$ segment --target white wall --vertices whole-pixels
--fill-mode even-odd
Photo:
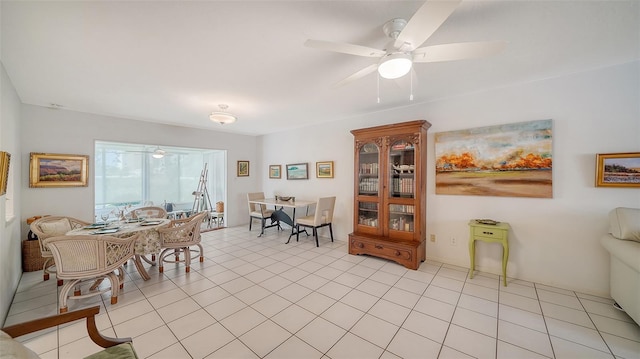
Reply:
[[[19,160],[20,156],[20,143],[19,139],[20,123],[20,110],[21,102],[11,82],[6,73],[4,66],[0,62],[0,83],[1,87],[0,98],[0,150],[8,152],[12,155],[10,167],[10,190],[7,194],[0,197],[0,323],[4,323],[22,272],[21,265],[21,240],[20,229],[20,220],[18,216],[20,212],[20,199],[21,190],[19,185],[20,179],[21,164]],[[13,217],[10,210],[6,208],[6,198],[12,195]]]
[[[250,160],[252,165],[251,171],[255,168],[257,150],[255,137],[173,126],[164,125],[71,111],[50,109],[31,105],[22,105],[22,144],[20,154],[15,157],[23,164],[22,177],[22,220],[35,215],[51,214],[66,215],[93,222],[94,194],[93,172],[94,140],[100,140],[139,143],[157,145],[178,146],[227,150],[227,201],[225,205],[227,225],[232,226],[246,222],[246,193],[253,191],[260,186],[258,175],[252,173],[250,177],[236,177],[236,160]],[[29,152],[36,152],[90,155],[89,186],[70,188],[28,188]],[[24,225],[23,234],[29,229]],[[208,121],[205,115],[202,121]]]
[[[312,199],[323,195],[337,195],[335,233],[339,239],[346,240],[353,227],[353,138],[348,130],[424,118],[432,124],[428,137],[427,190],[427,235],[436,234],[436,243],[427,242],[427,258],[469,268],[467,220],[474,218],[491,218],[511,224],[508,276],[608,297],[608,254],[599,244],[599,237],[607,231],[607,212],[617,206],[640,207],[640,190],[629,188],[594,188],[595,153],[632,152],[640,150],[640,115],[640,61],[607,68],[425,103],[286,132],[264,136],[262,140],[262,183],[266,195],[283,194]],[[554,148],[553,199],[435,195],[434,133],[438,132],[540,119],[552,119]],[[289,181],[285,179],[268,179],[266,170],[269,164],[309,162],[311,170],[309,181]],[[476,251],[476,269],[500,274],[501,252],[499,246],[480,242]],[[335,179],[315,179],[315,161],[335,160]],[[458,239],[456,247],[448,244],[451,237]]]

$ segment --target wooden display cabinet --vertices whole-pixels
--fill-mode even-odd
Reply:
[[[423,120],[419,120],[350,131],[354,136],[355,169],[354,206],[354,231],[349,236],[349,254],[366,254],[392,260],[411,269],[417,269],[426,256],[426,220],[425,216],[426,204],[426,133],[431,124]]]

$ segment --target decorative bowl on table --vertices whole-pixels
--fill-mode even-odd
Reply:
[[[488,225],[496,225],[500,223],[500,222],[494,220],[488,219],[475,219],[476,223]]]
[[[277,200],[284,201],[289,201],[294,197],[288,196],[277,196]]]

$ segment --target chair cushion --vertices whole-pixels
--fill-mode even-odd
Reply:
[[[72,230],[69,220],[64,218],[58,220],[44,223],[40,224],[42,231],[51,236],[59,236],[64,235],[68,232]]]
[[[313,216],[307,216],[296,220],[300,225],[313,226],[320,226],[324,224],[328,223],[327,220],[326,216],[321,216],[318,223],[315,223],[315,216],[311,215]]]
[[[296,222],[301,225],[311,226],[315,226],[314,222],[315,216],[311,215],[313,216],[309,216],[298,218],[297,217]]]
[[[270,218],[272,214],[275,211],[271,210],[266,210],[262,212],[254,211],[253,210],[250,214],[251,217],[255,217],[260,218],[264,216],[264,218]]]
[[[0,330],[0,358],[13,359],[38,359],[39,357],[37,354],[25,346],[21,343],[15,340],[10,336],[4,332]]]
[[[107,348],[97,353],[95,353],[85,358],[86,359],[137,359],[138,357],[131,343],[123,343],[121,344]]]
[[[609,233],[610,233],[615,237],[619,239],[630,240],[640,242],[640,209],[636,208],[629,208],[619,207],[614,209],[609,213],[610,227]]]

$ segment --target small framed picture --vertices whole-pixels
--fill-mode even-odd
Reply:
[[[8,181],[9,175],[10,159],[11,155],[7,152],[3,151],[0,151],[0,196],[6,194],[7,190]]]
[[[89,155],[83,155],[55,154],[47,153],[30,153],[30,164],[29,187],[33,188],[44,187],[88,187]]]
[[[280,179],[281,177],[281,165],[270,165],[269,168],[269,178],[272,179]]]
[[[640,152],[622,153],[597,154],[596,159],[596,187],[640,187]]]
[[[316,162],[316,177],[319,178],[333,178],[334,176],[333,161],[324,161],[322,162]]]
[[[286,164],[287,176],[287,180],[295,180],[308,179],[308,163],[298,163],[294,164]]]
[[[245,177],[249,176],[249,161],[237,161],[237,177]]]

